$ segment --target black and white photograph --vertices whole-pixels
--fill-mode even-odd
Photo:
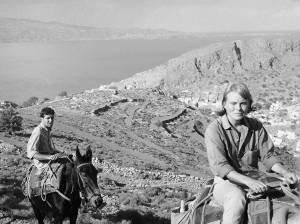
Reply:
[[[56,0],[0,0],[0,224],[195,224],[300,224],[300,0]]]

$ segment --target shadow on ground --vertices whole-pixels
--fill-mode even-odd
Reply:
[[[34,218],[33,212],[31,208],[30,204],[28,200],[23,194],[21,188],[21,181],[5,178],[1,178],[0,181],[0,212],[1,214],[0,219],[0,223],[2,223],[1,219],[2,220],[6,218],[10,218],[10,222],[9,223],[16,219],[21,220],[28,220]]]
[[[144,224],[154,224],[152,223],[161,224],[168,224],[170,223],[170,219],[169,219],[162,217],[155,216],[153,213],[149,212],[140,212],[136,210],[131,209],[129,210],[122,210],[113,215],[109,215],[104,218],[109,222],[106,223],[122,223],[139,224],[143,223]],[[93,218],[101,220],[102,217],[97,217],[93,216]]]

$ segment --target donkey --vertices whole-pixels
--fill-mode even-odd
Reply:
[[[97,183],[97,170],[92,164],[92,151],[88,145],[85,155],[81,155],[77,145],[76,152],[76,158],[72,161],[67,162],[62,173],[59,189],[59,193],[55,192],[47,194],[43,200],[41,196],[33,197],[29,199],[33,208],[38,224],[43,224],[45,216],[49,218],[53,224],[62,224],[65,218],[69,218],[71,224],[76,224],[78,214],[78,210],[81,204],[89,202],[93,207],[98,208],[104,204]]]
[[[292,188],[284,182],[282,182],[282,178],[275,176],[266,176],[258,174],[255,178],[263,180],[265,183],[269,183],[270,188],[263,196],[268,196],[269,203],[257,204],[256,209],[253,210],[254,207],[249,204],[247,210],[250,212],[245,214],[245,218],[243,224],[300,224],[300,192],[296,190],[295,186]],[[171,224],[187,224],[185,223],[194,224],[217,224],[222,223],[221,218],[222,220],[223,209],[212,200],[213,183],[213,179],[209,179],[201,194],[197,197],[195,196],[181,203],[181,207],[174,208],[171,212]],[[257,215],[262,212],[267,211],[267,205],[269,205],[270,212],[269,213],[259,217]],[[246,194],[250,201],[251,194]],[[254,202],[260,199],[251,198]],[[254,215],[252,220],[251,213]]]

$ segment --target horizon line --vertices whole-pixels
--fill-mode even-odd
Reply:
[[[81,27],[97,29],[114,29],[125,30],[134,29],[145,30],[158,31],[175,32],[183,34],[188,34],[192,35],[201,34],[209,34],[207,35],[214,34],[243,34],[247,33],[252,34],[267,33],[265,34],[284,33],[300,33],[300,29],[284,30],[247,30],[239,31],[235,30],[229,31],[190,31],[172,30],[164,28],[157,28],[137,27],[118,27],[114,26],[108,27],[100,27],[84,25],[65,23],[53,20],[46,21],[33,19],[25,18],[4,17],[0,16],[0,18],[5,19],[18,20],[22,21],[23,20],[31,22],[37,22],[51,24],[51,23],[55,23],[67,26]]]

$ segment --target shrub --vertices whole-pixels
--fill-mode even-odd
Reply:
[[[19,107],[17,106],[19,105],[15,103],[10,101],[2,101],[0,104],[0,109],[6,109],[10,107],[15,108]]]
[[[10,133],[21,130],[22,126],[22,121],[23,119],[19,114],[13,107],[9,107],[9,108],[1,110],[0,111],[0,131],[7,131]]]
[[[63,91],[59,93],[58,96],[63,97],[67,97],[68,95],[66,91]]]
[[[144,169],[148,171],[155,170],[161,170],[161,167],[160,169],[159,165],[151,163],[145,163],[144,168]]]
[[[165,199],[165,195],[163,192],[162,194],[156,197],[155,198],[152,203],[152,206],[157,207],[159,207],[162,203],[163,205],[163,203]]]
[[[286,109],[282,109],[278,111],[278,116],[281,117],[286,117],[288,114],[288,110]]]
[[[40,104],[44,103],[50,100],[49,98],[45,97],[40,101]]]
[[[252,111],[257,111],[262,109],[263,108],[262,104],[261,104],[257,102],[255,103],[253,103],[252,106]]]
[[[109,87],[108,85],[108,89],[113,90],[118,90],[118,87],[114,85],[110,85]]]
[[[160,195],[162,193],[162,189],[158,187],[153,187],[145,189],[144,195],[149,198],[152,197]]]
[[[22,107],[27,107],[31,106],[36,105],[38,101],[38,97],[32,96],[34,97],[31,97],[26,101],[23,102]]]

